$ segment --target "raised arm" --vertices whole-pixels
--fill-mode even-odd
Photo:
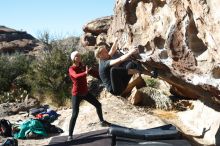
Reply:
[[[115,53],[117,49],[117,46],[118,38],[116,38],[108,54],[112,57]]]
[[[110,66],[112,66],[118,64],[119,64],[125,61],[133,54],[137,53],[138,51],[138,49],[136,48],[131,49],[128,53],[127,53],[116,59],[114,59],[110,60]]]

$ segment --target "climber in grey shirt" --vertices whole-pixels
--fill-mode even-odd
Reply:
[[[115,53],[116,53],[117,47],[117,39],[116,39],[113,44],[109,52],[108,49],[107,51],[106,45],[102,45],[97,48],[95,52],[95,56],[100,60],[99,63],[99,74],[102,81],[107,90],[114,95],[121,95],[126,88],[130,79],[132,75],[136,73],[140,73],[140,71],[136,69],[138,65],[131,61],[126,64],[126,66],[120,66],[123,62],[127,61],[131,55],[136,53],[138,52],[138,48],[135,47],[133,48],[127,53],[119,57],[114,59],[112,58]]]

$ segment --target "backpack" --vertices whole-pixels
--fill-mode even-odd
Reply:
[[[0,135],[6,137],[11,137],[12,135],[12,126],[10,122],[10,121],[3,119],[1,119],[0,122]]]
[[[18,142],[17,139],[8,139],[3,143],[1,144],[3,145],[0,145],[1,146],[18,146]]]

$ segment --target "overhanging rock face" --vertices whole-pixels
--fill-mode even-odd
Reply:
[[[114,37],[119,37],[119,47],[138,45],[142,48],[142,52],[140,54],[142,63],[150,70],[157,68],[159,73],[159,77],[173,85],[172,90],[177,94],[190,98],[209,99],[219,104],[220,99],[220,52],[220,14],[218,13],[218,6],[220,5],[220,1],[214,0],[172,0],[174,1],[166,0],[117,0],[115,8],[112,22],[108,31],[108,40],[114,40]]]
[[[183,127],[187,127],[196,133],[189,137],[204,145],[219,145],[220,141],[220,56],[220,36],[220,14],[218,11],[220,5],[220,1],[216,0],[129,0],[116,0],[113,18],[109,19],[104,18],[106,25],[100,32],[100,25],[103,19],[97,19],[89,23],[85,27],[84,32],[96,41],[86,40],[90,43],[83,43],[89,46],[94,46],[102,42],[112,43],[116,36],[119,38],[118,48],[128,48],[134,46],[139,46],[140,50],[139,59],[148,71],[158,69],[159,78],[166,81],[172,85],[171,92],[178,95],[187,97],[190,99],[195,99],[202,100],[193,102],[193,108],[188,111],[177,114],[180,121]],[[126,50],[122,49],[120,50],[126,53]],[[184,128],[182,130],[187,134]]]
[[[116,0],[113,19],[108,32],[108,41],[112,42],[116,36],[119,38],[119,48],[137,46],[141,47],[140,59],[145,67],[150,71],[156,68],[159,74],[159,78],[164,80],[172,85],[171,91],[175,94],[195,99],[200,99],[202,104],[195,103],[195,108],[184,114],[180,114],[178,118],[182,119],[182,123],[187,127],[193,127],[192,130],[198,135],[202,135],[198,138],[202,141],[198,142],[206,145],[219,145],[220,141],[220,136],[219,132],[220,126],[220,51],[220,15],[219,11],[220,1],[216,0],[132,0]],[[199,105],[204,106],[202,109]]]

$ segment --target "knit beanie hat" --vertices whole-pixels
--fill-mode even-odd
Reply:
[[[73,61],[75,57],[79,52],[78,51],[74,51],[70,54],[72,55],[70,56],[72,61]]]

